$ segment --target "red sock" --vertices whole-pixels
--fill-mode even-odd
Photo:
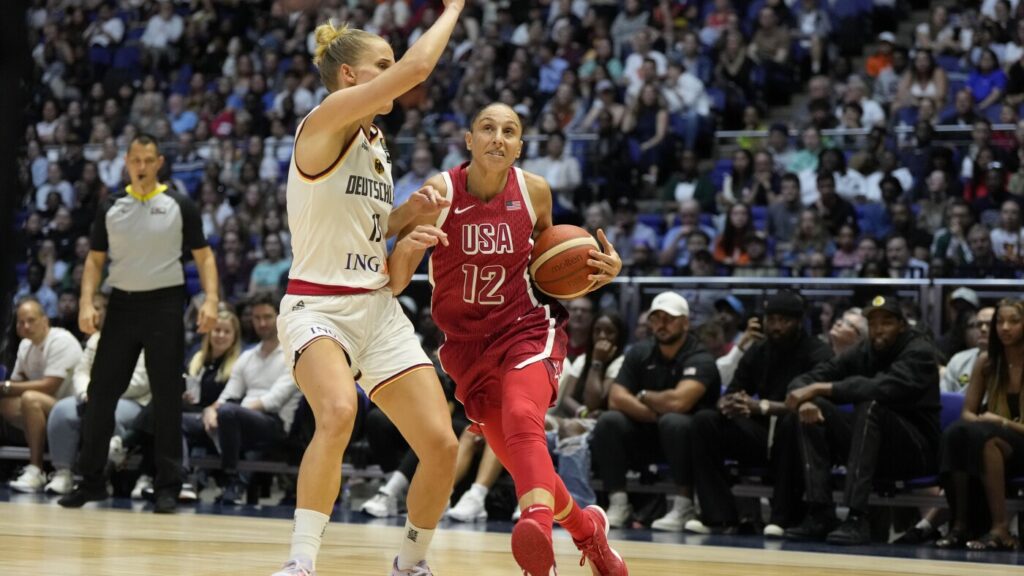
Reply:
[[[550,538],[553,522],[553,511],[549,507],[537,504],[528,507],[522,513],[520,521],[527,520],[532,520],[538,523]]]
[[[555,498],[556,508],[560,513],[568,507],[569,509],[568,515],[557,521],[573,538],[574,540],[581,541],[590,537],[594,530],[593,522],[588,515],[584,513],[572,498],[561,479],[557,478],[556,485]]]

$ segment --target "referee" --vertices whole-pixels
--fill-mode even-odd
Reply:
[[[127,388],[141,350],[145,350],[145,365],[151,381],[157,475],[154,487],[157,513],[174,513],[182,479],[181,413],[183,388],[184,342],[183,313],[185,302],[183,259],[185,249],[191,250],[206,297],[198,316],[199,332],[209,331],[216,322],[218,302],[218,280],[214,256],[203,234],[199,210],[192,201],[156,181],[164,160],[153,137],[140,134],[131,141],[125,161],[131,184],[101,207],[92,228],[90,251],[86,261],[81,286],[79,324],[82,331],[90,335],[97,330],[97,312],[92,303],[109,253],[111,259],[108,282],[112,288],[101,338],[96,351],[83,422],[82,446],[77,467],[84,480],[70,493],[58,501],[61,506],[73,508],[108,497],[104,473],[118,399]]]

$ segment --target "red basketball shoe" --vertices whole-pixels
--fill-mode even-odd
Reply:
[[[609,525],[607,517],[603,509],[595,505],[590,505],[582,511],[594,521],[594,532],[589,538],[579,541],[574,539],[574,543],[583,555],[580,562],[581,567],[589,560],[593,576],[628,576],[628,569],[625,563],[617,552],[609,546],[607,536]]]

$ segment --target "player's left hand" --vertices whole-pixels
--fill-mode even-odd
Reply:
[[[421,188],[411,195],[408,201],[412,206],[417,214],[428,216],[436,216],[445,208],[451,205],[451,201],[440,193],[437,189],[432,186],[428,185]]]
[[[218,305],[217,301],[207,298],[199,309],[197,323],[198,325],[197,332],[203,334],[210,332],[216,324],[218,315]]]
[[[589,275],[588,279],[595,282],[591,290],[596,290],[610,283],[620,272],[622,268],[622,262],[620,257],[613,246],[607,238],[603,230],[598,228],[597,233],[598,239],[603,247],[603,251],[590,250],[589,256],[588,265],[598,269],[599,273]]]

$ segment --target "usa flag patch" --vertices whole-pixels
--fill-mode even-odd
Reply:
[[[507,212],[508,211],[512,211],[519,210],[523,207],[521,201],[517,200],[507,201],[505,202]]]

